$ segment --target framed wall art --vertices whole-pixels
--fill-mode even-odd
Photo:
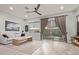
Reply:
[[[5,31],[19,31],[20,27],[19,24],[11,21],[5,21]]]

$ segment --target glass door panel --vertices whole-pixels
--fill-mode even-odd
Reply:
[[[62,37],[62,34],[59,28],[55,22],[54,18],[50,18],[52,19],[48,19],[48,23],[44,30],[43,35],[43,39],[54,39],[56,37]]]

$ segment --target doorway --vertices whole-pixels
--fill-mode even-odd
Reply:
[[[62,34],[59,28],[55,22],[55,19],[54,18],[50,18],[49,20],[48,18],[48,22],[44,29],[42,34],[42,38],[43,40],[47,40],[60,41],[64,41]]]

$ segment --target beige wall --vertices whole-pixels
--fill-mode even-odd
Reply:
[[[21,34],[19,34],[23,29],[24,31],[24,24],[23,26],[24,22],[23,24],[24,21],[21,19],[10,14],[2,12],[0,12],[0,34],[3,33],[9,34],[7,35],[10,37],[15,37],[15,36],[17,32],[19,36]],[[7,20],[18,23],[20,26],[20,31],[5,31],[5,21]]]

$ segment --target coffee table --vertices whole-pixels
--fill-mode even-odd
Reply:
[[[17,37],[12,39],[12,44],[18,46],[29,41],[32,41],[32,36],[27,36],[29,37],[24,36],[26,37]]]

